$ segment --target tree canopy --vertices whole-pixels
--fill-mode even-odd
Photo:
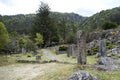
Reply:
[[[5,49],[7,44],[8,44],[9,40],[9,36],[7,30],[5,26],[1,21],[0,23],[0,51]]]
[[[44,46],[50,45],[51,41],[52,38],[56,36],[56,34],[54,34],[57,30],[56,25],[55,27],[55,22],[54,17],[53,19],[50,15],[50,9],[48,5],[48,4],[41,2],[41,4],[37,12],[34,25],[33,27],[33,31],[34,37],[36,33],[40,33],[43,37],[44,42]]]

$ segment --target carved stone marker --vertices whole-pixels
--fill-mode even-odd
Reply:
[[[81,31],[78,31],[77,34],[77,42],[78,50],[77,63],[80,64],[86,64],[86,60],[87,62],[86,57],[86,36],[85,32]]]
[[[67,49],[67,56],[70,57],[71,55],[71,45],[69,45]]]
[[[41,60],[41,56],[36,56],[36,60]]]
[[[25,54],[26,54],[26,49],[24,48],[22,48],[22,53]]]
[[[102,55],[100,56],[106,57],[107,56],[106,49],[106,40],[104,39],[102,40],[100,40],[99,49],[99,53]]]
[[[91,43],[90,41],[90,54],[93,55],[93,49],[95,44],[93,40]]]

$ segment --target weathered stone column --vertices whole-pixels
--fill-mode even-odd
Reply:
[[[99,49],[99,53],[102,55],[100,56],[106,57],[107,56],[106,47],[106,40],[104,39],[102,40],[100,40]]]
[[[77,62],[79,64],[86,64],[87,59],[86,58],[86,36],[85,32],[81,31],[78,31],[77,34],[77,45],[78,49]]]
[[[69,45],[67,49],[67,56],[70,57],[71,55],[71,45]]]

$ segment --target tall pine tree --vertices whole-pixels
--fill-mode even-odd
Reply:
[[[54,34],[56,30],[57,32],[56,28],[57,29],[55,25],[55,21],[50,15],[51,11],[50,13],[50,9],[48,5],[48,4],[41,2],[41,4],[37,12],[34,24],[33,28],[32,28],[34,36],[35,36],[36,33],[40,33],[43,37],[44,42],[44,46],[49,46],[50,45],[52,41],[51,42],[52,38],[57,34]]]

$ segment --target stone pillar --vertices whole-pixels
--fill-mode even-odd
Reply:
[[[102,40],[100,40],[99,49],[99,53],[102,55],[100,56],[106,57],[107,56],[106,47],[106,40],[104,39]]]
[[[72,51],[72,57],[76,57],[75,52],[75,44],[72,44],[72,49],[71,47]]]
[[[86,57],[86,36],[85,32],[81,31],[78,31],[77,34],[77,43],[78,49],[77,62],[79,64],[86,64],[86,60],[87,62]]]
[[[69,45],[67,49],[67,56],[70,57],[71,55],[71,45]]]
[[[25,54],[26,54],[26,49],[24,48],[22,48],[22,53]]]
[[[93,51],[94,45],[95,44],[93,40],[91,43],[90,41],[90,54],[93,55]]]
[[[41,60],[41,56],[36,56],[36,60],[39,60],[37,61]]]

